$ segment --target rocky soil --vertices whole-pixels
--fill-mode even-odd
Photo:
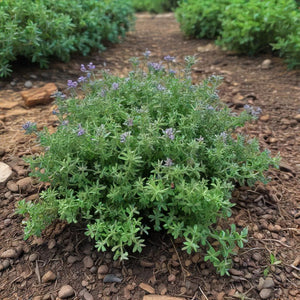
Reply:
[[[239,56],[234,53],[223,51],[214,46],[211,41],[187,39],[183,37],[172,14],[156,15],[138,14],[135,31],[130,32],[123,43],[111,46],[104,53],[94,53],[88,57],[76,56],[68,63],[53,62],[49,70],[40,70],[35,66],[19,61],[12,78],[0,81],[0,294],[2,300],[19,299],[35,300],[60,299],[82,299],[127,300],[134,299],[155,300],[202,299],[300,299],[300,180],[300,71],[287,71],[282,59],[267,54],[256,57]],[[153,61],[161,61],[165,55],[175,56],[177,61],[182,62],[185,55],[197,55],[198,61],[193,70],[193,79],[195,83],[213,74],[222,75],[224,80],[220,90],[221,98],[235,111],[240,112],[245,104],[262,107],[260,119],[248,125],[242,131],[259,139],[262,149],[268,148],[274,156],[279,152],[282,158],[279,170],[270,170],[267,175],[272,180],[265,186],[258,182],[253,188],[243,187],[233,191],[232,200],[236,205],[228,222],[235,222],[240,229],[249,226],[249,242],[235,256],[231,276],[219,277],[209,263],[204,262],[202,252],[187,256],[181,249],[181,240],[172,241],[166,234],[152,234],[149,238],[145,250],[139,255],[131,255],[129,260],[123,263],[113,261],[111,252],[98,253],[93,246],[93,242],[86,237],[81,225],[69,225],[59,221],[47,228],[41,237],[34,237],[23,241],[22,218],[14,213],[17,201],[25,198],[35,200],[44,185],[29,177],[29,170],[23,159],[29,155],[35,155],[41,152],[34,139],[23,134],[22,125],[27,121],[37,122],[39,128],[46,126],[53,132],[57,125],[55,116],[51,113],[54,107],[52,103],[30,107],[25,105],[20,92],[35,87],[40,87],[48,83],[55,83],[59,90],[66,92],[66,80],[80,77],[80,64],[93,61],[99,71],[104,67],[123,76],[129,71],[129,57],[140,56],[147,49],[151,50]]]

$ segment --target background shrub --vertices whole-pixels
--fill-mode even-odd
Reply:
[[[234,0],[230,1],[222,0],[218,1],[206,0],[200,1],[194,0],[180,1],[180,5],[176,11],[176,15],[180,25],[181,29],[186,35],[199,38],[212,38],[217,39],[218,44],[227,49],[250,55],[254,55],[260,52],[267,51],[275,51],[287,59],[289,67],[295,67],[300,65],[299,53],[300,11],[295,0],[270,0],[266,1],[254,0]]]
[[[160,13],[168,11],[171,11],[178,6],[177,5],[178,0],[132,0],[133,6],[134,7],[136,11],[140,12],[141,11],[148,11],[152,13]]]
[[[102,80],[90,80],[93,65],[81,66],[86,76],[78,78],[86,95],[82,100],[75,97],[77,82],[68,81],[73,97],[67,100],[61,95],[57,96],[58,109],[54,112],[58,117],[60,124],[55,134],[49,134],[46,127],[43,132],[36,132],[36,125],[29,122],[23,126],[27,133],[35,132],[45,151],[42,155],[29,159],[32,175],[52,186],[41,193],[39,202],[19,202],[18,213],[29,215],[26,221],[25,237],[39,233],[55,219],[59,218],[70,223],[83,221],[87,225],[86,234],[95,240],[97,249],[104,251],[110,247],[115,254],[114,258],[127,259],[129,246],[133,252],[142,250],[145,235],[149,229],[158,231],[165,230],[175,238],[184,237],[184,248],[188,253],[199,250],[200,243],[207,248],[205,259],[210,260],[222,275],[226,273],[231,264],[230,256],[236,246],[242,247],[247,235],[247,229],[237,232],[234,224],[220,230],[216,229],[217,220],[231,216],[230,196],[235,184],[252,184],[258,180],[264,180],[263,171],[276,162],[267,151],[260,152],[258,141],[234,133],[235,128],[239,127],[259,113],[259,109],[249,107],[238,116],[231,113],[228,107],[220,101],[216,91],[221,78],[211,77],[199,85],[191,85],[190,68],[194,59],[187,58],[188,65],[185,69],[183,78],[177,78],[171,68],[173,59],[167,55],[165,67],[160,63],[149,63],[138,68],[139,60],[133,59],[134,69],[127,78],[119,78],[104,72]],[[212,244],[217,240],[219,246]],[[145,72],[145,66],[150,70]]]
[[[21,0],[5,0],[0,2],[0,77],[4,77],[10,75],[12,71],[10,63],[18,58],[23,57],[33,62],[39,63],[41,67],[48,67],[50,57],[55,57],[63,61],[68,61],[72,52],[78,51],[84,55],[88,54],[93,49],[104,49],[104,44],[108,42],[117,42],[125,33],[129,28],[133,20],[133,11],[129,0],[120,1],[116,0],[96,1],[98,0],[47,0],[43,1]]]

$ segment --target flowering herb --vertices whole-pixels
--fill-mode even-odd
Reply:
[[[77,81],[80,83],[83,82],[85,82],[87,78],[83,76],[80,76]]]
[[[248,113],[255,117],[257,117],[262,113],[262,109],[259,107],[255,108],[247,104],[243,106],[245,107],[244,108],[246,111]]]
[[[148,63],[148,67],[150,71],[151,70],[157,72],[164,70],[164,68],[162,64],[163,63],[159,63],[151,62],[152,63]]]
[[[69,123],[69,121],[67,120],[63,120],[65,121],[62,121],[61,125],[63,126],[67,126]]]
[[[166,89],[163,85],[159,84],[158,83],[157,89],[160,91],[165,91]]]
[[[59,113],[60,112],[54,109],[52,111],[53,116],[54,115],[58,115]]]
[[[129,132],[123,132],[125,133],[121,134],[120,138],[120,142],[122,143],[126,143],[125,142],[127,138],[127,137],[131,135],[131,131],[127,131]]]
[[[22,126],[22,127],[25,131],[26,134],[30,134],[36,131],[37,129],[36,123],[28,121],[23,125]]]
[[[169,139],[174,140],[175,138],[175,133],[173,128],[168,128],[165,130],[163,130],[163,132]]]
[[[83,72],[87,72],[87,70],[84,64],[81,64],[81,66],[80,70]]]
[[[133,125],[133,120],[134,119],[130,118],[125,122],[124,121],[124,125],[129,126],[127,127],[132,127]]]
[[[172,69],[170,69],[169,72],[169,74],[175,75],[176,73],[176,71]]]
[[[151,53],[151,51],[147,50],[142,54],[148,59],[150,57]]]
[[[94,70],[95,68],[95,66],[91,61],[87,66],[89,70]]]

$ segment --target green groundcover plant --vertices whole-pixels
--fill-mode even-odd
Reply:
[[[300,58],[299,54],[300,44],[299,36],[300,28],[300,11],[297,7],[297,3],[293,0],[269,0],[265,1],[255,0],[222,0],[218,1],[206,0],[201,1],[195,0],[181,1],[176,13],[177,18],[180,23],[181,29],[186,35],[199,38],[203,38],[216,39],[218,44],[226,49],[249,55],[254,55],[261,52],[268,51],[273,51],[286,59],[288,66],[292,68],[300,65]]]
[[[69,61],[71,53],[78,52],[86,56],[93,49],[104,50],[104,44],[108,42],[118,42],[130,27],[133,20],[133,9],[130,0],[107,0],[103,1],[93,0],[45,0],[41,1],[25,0],[4,0],[0,2],[0,77],[4,77],[9,76],[12,72],[11,62],[21,58],[25,58],[29,61],[39,63],[40,67],[47,67],[51,57],[65,61]]]
[[[258,141],[235,133],[235,129],[260,114],[260,109],[249,106],[239,115],[232,113],[228,107],[220,101],[217,93],[220,77],[212,76],[197,86],[192,84],[190,71],[195,58],[187,56],[184,71],[174,72],[174,57],[166,56],[164,62],[149,62],[150,51],[146,51],[142,59],[132,58],[133,69],[126,78],[119,78],[103,70],[101,79],[93,78],[94,65],[81,66],[84,75],[76,81],[68,80],[68,86],[73,97],[67,99],[60,92],[56,96],[57,109],[53,113],[58,117],[59,125],[56,132],[51,135],[46,128],[38,133],[35,124],[27,122],[23,127],[27,134],[36,134],[40,144],[45,150],[43,154],[28,159],[32,171],[31,175],[51,185],[40,194],[40,200],[36,202],[23,200],[19,202],[17,212],[28,216],[25,220],[25,238],[34,235],[40,235],[43,229],[57,218],[72,223],[81,222],[86,225],[86,234],[94,239],[98,250],[105,251],[109,248],[114,252],[114,258],[128,259],[128,249],[141,252],[144,243],[144,238],[150,229],[157,231],[166,230],[173,238],[184,237],[183,249],[189,253],[200,250],[200,244],[207,250],[205,259],[210,260],[222,275],[227,274],[231,264],[230,257],[236,246],[243,247],[247,234],[246,227],[239,233],[234,224],[221,229],[217,227],[218,221],[230,217],[233,204],[229,201],[235,185],[252,185],[258,180],[266,181],[263,173],[271,165],[277,165],[278,158],[271,158],[268,151],[260,152]],[[78,89],[85,91],[85,97],[81,99],[75,95]]]

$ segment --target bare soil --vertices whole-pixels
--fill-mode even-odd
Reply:
[[[41,70],[37,67],[18,61],[12,78],[0,81],[0,156],[2,161],[11,166],[14,171],[9,183],[0,192],[0,290],[0,299],[32,299],[36,300],[59,299],[58,294],[62,286],[70,285],[75,293],[69,299],[121,299],[142,299],[147,294],[175,296],[185,299],[300,299],[300,156],[300,71],[288,71],[282,59],[267,54],[256,57],[240,56],[234,53],[223,51],[213,45],[212,41],[187,39],[182,35],[173,14],[156,15],[138,14],[135,31],[130,32],[122,43],[112,46],[102,53],[97,52],[87,57],[76,56],[68,63],[53,62],[49,70]],[[100,71],[104,64],[114,73],[124,76],[130,69],[129,57],[140,56],[147,48],[151,51],[153,61],[161,61],[165,55],[175,56],[179,63],[188,55],[196,55],[198,61],[193,70],[193,79],[196,83],[212,74],[221,75],[225,78],[219,92],[222,100],[239,113],[245,104],[262,107],[262,114],[260,119],[248,125],[242,131],[259,139],[262,149],[268,148],[274,156],[279,152],[282,158],[279,170],[270,170],[267,175],[272,177],[271,181],[265,186],[258,182],[253,188],[243,187],[233,191],[232,200],[236,205],[233,209],[233,215],[227,223],[235,222],[240,229],[247,226],[249,230],[249,242],[235,256],[231,276],[219,277],[210,263],[206,263],[202,253],[188,255],[182,251],[180,241],[173,241],[166,234],[154,234],[149,237],[145,250],[139,255],[131,255],[129,260],[123,263],[113,261],[111,253],[98,253],[80,225],[69,225],[59,221],[49,227],[40,238],[34,237],[23,241],[22,217],[14,214],[16,202],[25,198],[36,199],[42,183],[34,182],[15,189],[18,180],[28,177],[29,170],[22,158],[40,152],[35,140],[23,134],[21,127],[27,121],[36,122],[40,128],[47,126],[55,132],[56,118],[52,114],[53,104],[43,105],[27,108],[24,104],[19,92],[26,89],[24,83],[30,80],[36,88],[53,81],[61,91],[66,91],[66,80],[80,77],[80,64],[92,61]],[[122,282],[104,283],[103,279],[108,273],[116,276]],[[268,58],[272,63],[264,67],[263,62]],[[4,258],[6,250],[13,252],[8,258]]]

